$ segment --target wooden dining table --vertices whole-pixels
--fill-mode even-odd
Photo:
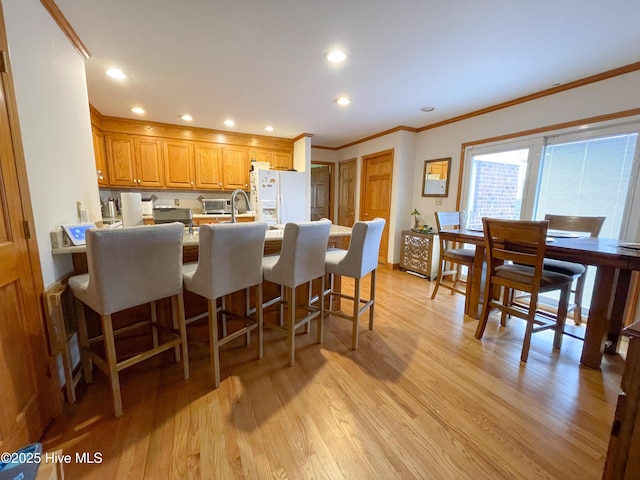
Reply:
[[[586,328],[583,348],[581,356],[581,363],[592,368],[599,368],[604,353],[616,354],[630,288],[632,271],[640,271],[640,250],[621,247],[618,239],[582,237],[550,237],[546,243],[545,257],[595,266],[596,273]],[[470,282],[468,282],[468,310],[464,313],[474,319],[479,319],[483,298],[483,264],[485,256],[485,241],[483,232],[479,230],[464,229],[460,230],[440,230],[439,235],[446,240],[475,245],[476,249]]]

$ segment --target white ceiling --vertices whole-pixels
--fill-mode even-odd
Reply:
[[[312,145],[336,147],[400,125],[420,127],[595,74],[640,61],[640,0],[182,0],[56,0],[57,5],[92,55],[86,65],[90,103],[105,115],[140,119],[129,108],[138,105],[146,109],[145,120],[181,124],[178,114],[188,112],[194,117],[193,126],[265,135],[264,125],[274,125],[273,136],[292,138],[304,133],[313,133]],[[342,65],[329,64],[324,57],[325,52],[338,45],[350,55]],[[129,74],[125,81],[114,81],[103,74],[107,68],[117,66]],[[353,99],[349,107],[338,107],[333,100],[343,94]],[[237,124],[231,129],[221,123],[230,116]],[[421,113],[423,106],[436,106],[435,112]]]

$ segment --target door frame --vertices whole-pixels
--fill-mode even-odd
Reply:
[[[37,409],[43,428],[47,426],[52,417],[60,413],[63,407],[62,393],[57,384],[57,372],[54,368],[55,362],[50,362],[46,333],[46,326],[42,298],[44,287],[32,205],[17,106],[14,83],[11,73],[11,63],[2,4],[0,0],[0,50],[4,53],[6,62],[4,70],[0,71],[5,92],[5,101],[7,109],[9,136],[6,140],[10,142],[15,168],[18,190],[17,196],[20,203],[19,215],[12,215],[9,220],[13,222],[12,230],[19,235],[26,246],[25,254],[29,263],[29,274],[24,278],[30,285],[24,287],[30,298],[23,299],[29,308],[26,312],[26,327],[32,336],[32,358],[37,391]],[[43,432],[29,431],[30,441],[37,441]]]
[[[332,162],[320,161],[311,160],[311,165],[318,165],[329,166],[329,184],[330,188],[329,195],[329,219],[334,223],[334,219],[336,216],[334,209],[335,173],[335,168],[336,164]]]
[[[387,249],[386,256],[384,259],[384,265],[389,267],[393,263],[389,261],[391,230],[391,220],[392,212],[391,208],[393,196],[393,176],[395,156],[395,149],[389,149],[365,155],[361,155],[360,160],[360,189],[358,210],[358,218],[362,219],[362,214],[365,203],[365,199],[367,190],[367,184],[366,180],[367,172],[367,165],[369,161],[378,157],[389,155],[391,157],[390,164],[390,186],[388,204],[388,209],[389,213],[386,222],[385,228],[387,236]]]

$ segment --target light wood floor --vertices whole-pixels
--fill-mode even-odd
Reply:
[[[463,297],[443,292],[433,301],[429,299],[433,283],[403,272],[379,269],[375,329],[369,333],[362,318],[359,351],[350,351],[350,325],[343,319],[327,318],[324,345],[315,344],[315,325],[310,335],[299,333],[296,366],[286,367],[286,338],[279,332],[266,330],[264,360],[255,360],[255,343],[244,349],[241,339],[228,345],[222,356],[222,385],[213,391],[207,344],[196,339],[196,330],[190,330],[191,380],[182,380],[180,366],[172,362],[171,353],[121,372],[124,416],[115,420],[106,377],[96,370],[93,386],[79,388],[79,402],[66,408],[43,438],[45,451],[60,449],[65,453],[85,452],[102,454],[101,464],[80,464],[74,460],[64,468],[68,479],[236,479],[497,479],[600,479],[623,366],[621,356],[606,356],[600,371],[579,366],[581,342],[567,337],[560,353],[553,350],[550,331],[534,335],[527,365],[519,364],[523,328],[520,320],[513,320],[502,330],[491,320],[482,342],[473,338],[476,322],[462,319]]]

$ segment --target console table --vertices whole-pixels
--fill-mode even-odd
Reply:
[[[401,233],[400,269],[418,273],[425,276],[430,280],[434,280],[438,275],[439,244],[438,235],[435,233],[424,233],[411,230],[406,230]]]

